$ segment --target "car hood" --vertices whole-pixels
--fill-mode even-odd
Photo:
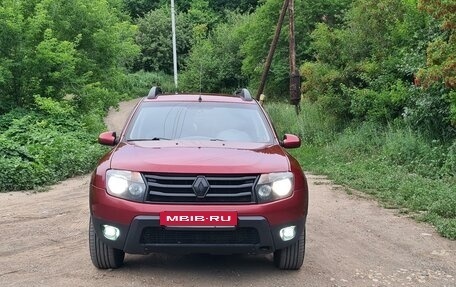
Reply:
[[[274,172],[281,172],[289,170],[289,161],[286,152],[278,145],[270,145],[250,143],[213,142],[185,141],[150,141],[146,142],[123,142],[118,145],[113,152],[111,158],[111,168],[144,172],[167,173],[208,174],[254,174]]]

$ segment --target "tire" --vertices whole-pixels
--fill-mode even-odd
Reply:
[[[287,247],[283,249],[277,250],[274,253],[274,265],[278,268],[284,270],[296,270],[300,269],[303,264],[304,260],[305,252],[305,247],[306,233],[304,229],[298,240],[294,244]]]
[[[114,269],[118,268],[122,266],[124,261],[125,253],[121,250],[110,247],[100,240],[95,231],[93,224],[92,219],[90,219],[89,228],[89,246],[91,259],[94,266],[100,269]]]

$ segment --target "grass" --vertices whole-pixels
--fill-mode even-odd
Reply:
[[[303,147],[292,152],[298,159],[305,170],[327,175],[336,183],[364,192],[378,199],[385,207],[400,209],[400,212],[413,216],[416,220],[431,223],[441,235],[450,239],[456,239],[456,156],[456,142],[444,143],[427,140],[400,123],[385,127],[375,123],[364,123],[347,127],[337,126],[331,116],[325,115],[319,108],[304,102],[301,114],[297,116],[292,108],[285,104],[275,103],[267,103],[267,109],[273,120],[279,133],[291,132],[300,135],[303,140]]]

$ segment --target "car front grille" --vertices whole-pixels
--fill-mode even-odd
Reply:
[[[140,244],[258,244],[260,240],[258,232],[255,228],[248,228],[246,227],[233,230],[170,230],[160,227],[149,227],[144,229],[143,230],[140,239]]]
[[[189,175],[182,175],[144,174],[148,187],[148,194],[146,200],[148,202],[171,203],[251,203],[255,202],[254,187],[258,177],[257,175],[209,175],[205,177],[210,187],[205,195],[198,197],[195,193],[193,186],[197,178],[201,178],[203,176]]]

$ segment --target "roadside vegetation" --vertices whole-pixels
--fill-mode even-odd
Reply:
[[[281,132],[293,132],[302,136],[304,147],[295,153],[306,170],[326,174],[337,182],[373,195],[388,207],[396,208],[418,219],[432,223],[443,236],[456,239],[456,48],[456,3],[440,0],[296,0],[296,30],[297,56],[302,78],[302,111],[297,117],[293,107],[287,105],[289,76],[288,61],[288,23],[283,28],[266,87],[267,107]],[[88,172],[105,150],[96,144],[97,134],[105,128],[102,120],[108,110],[122,100],[146,94],[151,85],[161,85],[164,91],[174,92],[172,69],[171,23],[169,1],[119,0],[100,1],[76,0],[40,0],[24,1],[2,0],[0,7],[0,147],[0,191],[31,189],[56,182],[67,177]],[[192,0],[176,1],[179,66],[179,91],[231,92],[240,87],[249,87],[253,93],[257,87],[283,0]]]
[[[442,236],[456,240],[456,146],[426,139],[415,132],[411,128],[401,124],[381,125],[369,122],[352,124],[348,127],[337,126],[335,121],[314,104],[304,101],[299,117],[295,113],[294,108],[284,103],[267,103],[267,110],[273,119],[280,134],[293,133],[300,135],[304,146],[297,150],[291,150],[292,154],[298,158],[304,169],[319,174],[325,174],[337,184],[364,192],[378,199],[387,208],[399,209],[402,213],[421,221],[432,223]]]
[[[455,35],[456,23],[455,4],[437,1],[408,1],[382,0],[378,1],[353,1],[339,25],[333,25],[325,21],[318,23],[310,35],[311,40],[309,48],[313,53],[313,58],[305,60],[301,66],[303,100],[301,113],[297,116],[289,106],[277,103],[268,103],[268,109],[278,126],[279,132],[291,131],[302,136],[304,148],[294,152],[306,170],[327,175],[337,183],[362,191],[378,199],[388,208],[396,208],[418,220],[426,221],[434,225],[439,233],[450,239],[456,239],[456,133],[455,62],[450,53],[456,48]]]

